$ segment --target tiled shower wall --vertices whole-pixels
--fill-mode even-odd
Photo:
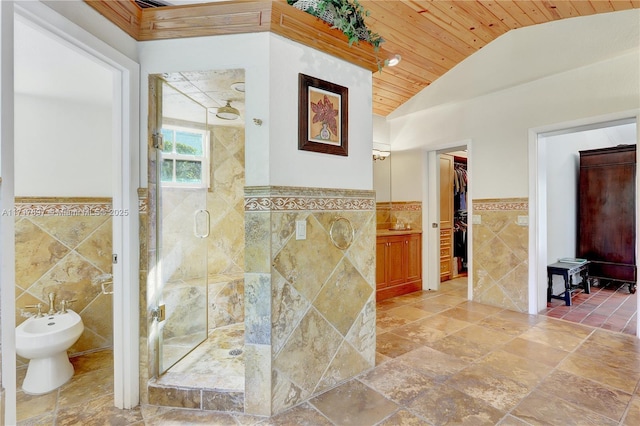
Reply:
[[[70,355],[97,349],[111,347],[113,342],[112,317],[112,296],[102,293],[101,282],[111,281],[112,249],[111,199],[69,198],[16,198],[15,222],[16,294],[16,326],[36,311],[25,306],[43,303],[45,313],[49,304],[48,293],[56,293],[56,306],[62,299],[77,300],[70,307],[82,317],[85,328],[81,337],[69,350]],[[111,285],[107,283],[106,290],[111,290]]]
[[[221,326],[239,323],[244,321],[244,221],[244,156],[244,129],[237,127],[214,127],[211,133],[211,164],[210,187],[206,194],[206,207],[210,214],[210,235],[206,238],[207,250],[207,265],[209,277],[209,304],[208,311],[209,330]],[[156,244],[156,171],[155,151],[149,147],[149,189],[139,189],[141,231],[140,235],[141,245],[140,267],[141,271],[141,325],[140,365],[141,377],[141,401],[148,402],[147,383],[154,374],[157,349],[153,339],[149,339],[152,324],[150,312],[156,302],[147,299],[147,294],[151,294],[155,285],[154,269],[157,261]],[[193,217],[193,209],[181,209],[179,204],[189,202],[183,195],[177,194],[175,201],[175,212],[183,212],[174,218],[176,223],[183,223],[185,231],[191,233]]]
[[[244,322],[244,287],[243,283],[244,265],[244,129],[235,127],[216,127],[212,130],[211,155],[211,184],[209,189],[181,189],[169,188],[163,189],[163,227],[165,250],[162,261],[166,282],[174,285],[176,291],[164,291],[163,296],[167,307],[174,306],[174,314],[164,327],[164,333],[170,335],[169,324],[179,334],[183,334],[192,327],[194,311],[199,304],[195,299],[201,299],[201,292],[208,291],[208,309],[209,329]],[[193,232],[194,212],[205,207],[210,215],[210,233],[203,241],[198,238],[188,239],[183,236]],[[200,278],[197,273],[204,271],[202,262],[206,263],[208,278],[208,288],[203,290],[196,279],[196,286],[189,284],[193,278]],[[189,306],[189,298],[194,302]]]
[[[246,367],[245,412],[262,415],[276,414],[373,367],[375,362],[375,192],[283,187],[254,187],[246,189],[245,202],[246,233],[245,316],[245,359]],[[297,239],[295,233],[297,220],[306,222],[306,239]]]
[[[479,216],[480,223],[473,223],[473,297],[474,301],[521,312],[528,312],[528,226],[518,225],[518,216],[528,216],[528,202],[526,198],[515,199],[487,199],[473,200],[473,216]]]

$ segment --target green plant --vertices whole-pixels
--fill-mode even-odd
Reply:
[[[368,42],[373,45],[376,51],[384,41],[382,37],[368,29],[365,22],[365,17],[369,16],[369,11],[365,9],[357,0],[317,0],[313,1],[287,0],[290,5],[294,5],[298,3],[302,4],[306,12],[323,19],[328,20],[327,17],[332,15],[332,27],[340,30],[347,36],[349,45],[356,44],[361,40]]]

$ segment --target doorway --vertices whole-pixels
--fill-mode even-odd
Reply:
[[[37,60],[54,57],[51,67],[24,66],[20,34],[14,35],[14,56],[10,59],[3,57],[3,73],[15,67],[16,85],[2,92],[15,96],[15,108],[22,108],[28,103],[45,109],[52,103],[72,103],[69,97],[95,94],[93,90],[83,90],[77,78],[72,77],[76,71],[87,71],[84,65],[61,77],[58,71],[68,64],[59,57],[76,56],[73,63],[83,62],[91,69],[99,69],[106,81],[106,100],[111,106],[100,127],[103,131],[100,147],[110,152],[106,158],[85,154],[81,164],[76,158],[87,146],[79,145],[78,153],[65,144],[71,139],[54,130],[56,123],[46,119],[46,112],[20,115],[30,124],[10,123],[12,129],[31,132],[39,131],[48,134],[37,142],[50,143],[27,153],[43,165],[40,170],[25,169],[24,153],[16,151],[15,169],[3,174],[3,185],[10,185],[20,190],[15,195],[36,196],[23,189],[36,182],[53,191],[61,191],[57,194],[46,193],[54,198],[60,196],[77,197],[76,193],[63,193],[70,188],[60,183],[60,176],[74,176],[78,184],[94,183],[78,190],[94,198],[104,198],[99,212],[88,213],[85,209],[68,211],[69,199],[59,203],[50,212],[59,212],[58,217],[72,218],[97,219],[111,222],[111,230],[102,229],[112,242],[93,260],[106,268],[111,263],[109,295],[112,299],[113,314],[103,315],[114,319],[101,326],[112,334],[113,357],[108,381],[112,404],[120,408],[130,408],[138,404],[138,323],[138,275],[136,258],[138,235],[138,207],[136,191],[138,187],[138,146],[131,141],[137,140],[138,124],[137,92],[138,88],[138,65],[92,36],[69,23],[60,23],[60,16],[40,3],[13,4],[11,18],[17,33],[25,28],[36,33],[39,41],[48,46],[55,45],[61,55],[57,57],[54,52],[38,55]],[[6,392],[4,419],[6,424],[16,424],[16,405],[15,342],[12,337],[18,311],[16,304],[3,304],[2,316],[3,332],[3,382]],[[83,166],[94,161],[102,161],[101,166],[105,168],[103,181],[99,184],[94,180],[101,175],[95,171],[79,173]],[[2,298],[13,300],[18,290],[2,285]],[[3,138],[3,151],[9,143],[12,149],[20,144],[16,133],[16,140]],[[90,280],[99,269],[95,263],[82,283]],[[105,197],[99,197],[89,189],[100,185]],[[87,287],[96,297],[102,290],[95,290],[94,282],[89,282]],[[32,103],[38,94],[46,98],[40,103]],[[6,251],[15,256],[16,247],[5,247]],[[74,199],[75,208],[88,203]],[[88,133],[87,139],[96,138],[96,133]],[[42,79],[36,76],[43,71],[47,74]],[[49,179],[28,174],[49,175]],[[2,200],[14,205],[14,198]],[[75,304],[87,306],[87,299]],[[50,110],[49,116],[63,112]],[[48,220],[45,215],[38,215],[41,221]],[[49,237],[56,237],[50,228]],[[85,330],[92,327],[88,320]],[[22,220],[16,216],[8,219]],[[81,127],[87,123],[76,123]],[[49,153],[57,147],[58,151]]]
[[[437,150],[429,151],[427,155],[428,184],[427,223],[424,228],[429,230],[427,256],[428,288],[438,290],[450,280],[455,279],[458,283],[462,280],[467,280],[467,298],[472,299],[472,275],[471,271],[472,253],[472,231],[468,220],[471,210],[471,194],[472,186],[470,156],[471,140],[463,143],[455,143]],[[465,179],[463,188],[460,181],[461,178]]]
[[[535,314],[547,311],[546,292],[547,286],[546,265],[559,257],[575,257],[576,227],[575,200],[577,188],[577,151],[627,144],[638,144],[638,123],[634,113],[623,113],[612,116],[563,124],[541,129],[530,130],[530,157],[533,162],[530,173],[530,205],[537,206],[531,211],[532,217],[529,237],[530,246],[529,313]],[[570,311],[578,310],[578,306],[560,308],[553,315],[560,315],[565,319],[610,329],[613,322],[617,323],[618,331],[626,330],[637,335],[638,321],[637,313],[638,295],[622,295],[634,306],[634,310],[626,320],[626,326],[619,327],[621,319],[611,312],[592,310],[588,312],[581,308],[582,314],[578,315]],[[558,190],[565,194],[564,201],[558,200]],[[636,257],[637,259],[638,234],[636,229]],[[621,293],[628,293],[627,286],[620,289]],[[567,206],[562,211],[558,211],[557,205]],[[565,253],[573,253],[568,256],[559,254],[559,250]],[[601,320],[599,325],[594,322],[599,316]],[[567,310],[567,315],[561,314],[559,310]],[[580,295],[583,299],[589,295]],[[638,207],[636,203],[636,219]],[[565,185],[565,191],[560,190]]]

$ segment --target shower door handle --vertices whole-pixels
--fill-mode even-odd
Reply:
[[[207,209],[200,209],[195,212],[194,217],[194,235],[199,238],[205,238],[209,236],[210,232],[210,215]],[[204,231],[202,234],[199,230],[200,227],[198,226],[199,222],[199,218],[204,217]]]

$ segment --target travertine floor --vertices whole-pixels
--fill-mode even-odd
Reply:
[[[443,283],[440,292],[419,292],[378,303],[378,360],[376,368],[301,405],[270,419],[248,416],[147,406],[125,411],[112,408],[112,389],[110,357],[93,356],[75,360],[77,373],[73,380],[44,401],[32,401],[19,396],[22,412],[41,416],[21,424],[89,425],[194,425],[439,425],[452,424],[481,425],[640,425],[640,341],[634,337],[548,317],[527,315],[466,301],[466,280]],[[107,362],[103,369],[97,364]]]

